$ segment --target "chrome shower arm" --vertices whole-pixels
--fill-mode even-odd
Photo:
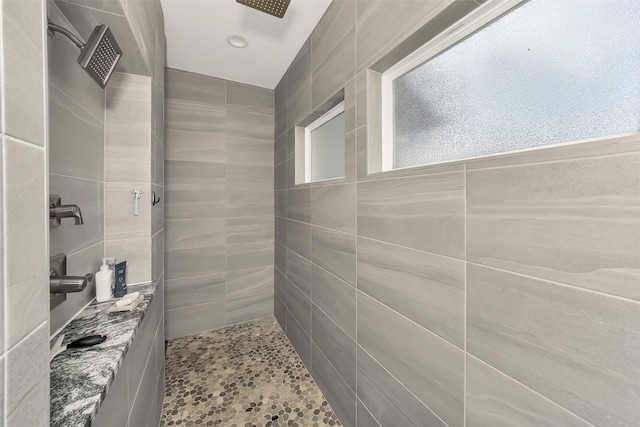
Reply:
[[[52,23],[48,23],[48,31],[51,36],[53,36],[52,32],[58,32],[64,35],[72,41],[78,48],[83,49],[86,44],[82,40],[77,37],[70,31],[65,28],[58,25]]]

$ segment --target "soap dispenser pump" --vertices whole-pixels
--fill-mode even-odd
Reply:
[[[114,272],[109,267],[107,263],[108,258],[103,258],[102,261],[103,263],[100,267],[100,271],[96,273],[96,298],[97,302],[105,302],[111,300],[113,297],[112,289],[112,285],[114,277]]]

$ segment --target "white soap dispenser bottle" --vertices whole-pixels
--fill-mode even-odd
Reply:
[[[109,267],[107,263],[107,258],[103,258],[102,261],[103,263],[100,267],[100,271],[97,272],[95,276],[96,278],[96,298],[97,302],[105,302],[110,300],[113,298],[112,289],[112,285],[114,277],[114,272]]]

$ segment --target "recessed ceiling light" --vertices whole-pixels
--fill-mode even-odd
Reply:
[[[226,39],[227,43],[233,47],[238,48],[246,48],[249,44],[248,40],[245,38],[239,35],[235,34],[231,34],[226,37]]]

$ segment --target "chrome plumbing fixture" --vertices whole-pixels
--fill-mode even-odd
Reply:
[[[84,224],[82,215],[81,210],[77,205],[61,205],[61,197],[56,195],[49,195],[49,213],[50,221],[60,226],[62,218],[75,218],[75,225],[80,225]]]

